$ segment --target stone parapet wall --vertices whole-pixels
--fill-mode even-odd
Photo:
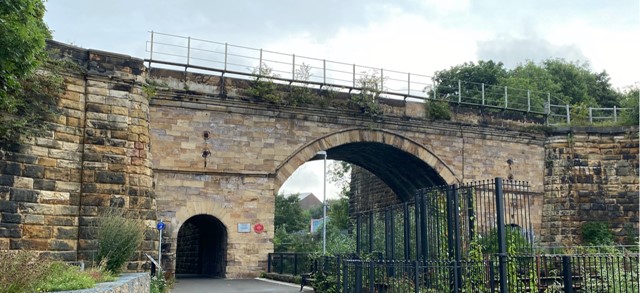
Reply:
[[[115,281],[111,282],[99,283],[93,288],[80,290],[66,291],[59,291],[59,293],[133,293],[150,292],[150,275],[147,273],[139,273],[135,274],[123,274]]]
[[[587,222],[605,222],[616,236],[619,242],[624,242],[628,231],[638,231],[639,215],[639,195],[638,127],[607,127],[605,128],[575,128],[557,129],[549,136],[545,145],[545,192],[542,216],[542,243],[550,245],[572,245],[581,244],[580,226]]]

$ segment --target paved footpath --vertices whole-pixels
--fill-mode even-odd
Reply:
[[[299,292],[300,286],[293,284],[279,282],[260,278],[254,279],[222,279],[200,278],[177,278],[174,288],[170,291],[173,293],[269,293],[273,292],[282,293],[294,293]],[[314,291],[306,286],[303,292],[312,292]]]

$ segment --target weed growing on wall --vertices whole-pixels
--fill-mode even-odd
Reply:
[[[380,97],[383,90],[382,85],[383,81],[383,77],[377,75],[377,73],[362,72],[357,82],[357,87],[360,88],[360,93],[351,95],[351,102],[364,114],[373,117],[377,117],[382,116],[383,112],[379,102]]]
[[[277,86],[274,81],[274,79],[280,76],[272,71],[274,70],[263,63],[260,67],[254,68],[252,73],[255,77],[250,86],[246,91],[246,94],[252,97],[262,99],[269,102],[276,103],[280,103],[282,98],[280,94],[277,91]]]

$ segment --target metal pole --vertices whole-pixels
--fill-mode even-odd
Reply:
[[[263,51],[264,50],[260,49],[259,62],[259,70],[258,75],[261,76],[262,74],[262,63],[263,55]]]
[[[323,161],[323,214],[323,255],[326,255],[326,226],[327,222],[326,215],[327,206],[326,195],[326,163],[327,155],[326,151],[323,151],[318,153],[324,156]]]
[[[505,106],[504,108],[506,109],[508,106],[508,90],[506,86],[505,86],[504,90]]]
[[[407,94],[410,95],[411,95],[411,89],[410,85],[411,85],[410,73],[408,73],[408,90]]]
[[[159,232],[159,239],[158,256],[158,262],[159,266],[158,271],[161,272],[162,270],[162,261],[161,263],[162,255],[162,251],[161,253],[162,247],[162,239],[163,229],[160,229]],[[161,218],[160,220],[161,224],[163,221]]]
[[[225,43],[225,47],[224,62],[224,69],[226,72],[227,68],[227,64],[228,52],[228,45],[229,44]]]
[[[326,60],[323,59],[323,84],[326,84]]]
[[[384,83],[384,77],[383,70],[381,67],[380,72],[381,72],[380,81],[380,91],[383,91],[384,90],[384,86],[383,81]]]
[[[496,208],[497,220],[498,244],[499,270],[500,292],[503,293],[507,293],[507,255],[506,242],[504,210],[503,185],[502,178],[495,178],[495,185]]]
[[[548,109],[547,113],[545,114],[550,114],[551,109],[550,98],[550,93],[548,93],[547,101]]]
[[[151,31],[151,39],[150,50],[150,54],[149,65],[147,66],[151,67],[151,62],[153,59],[153,53],[154,37],[154,31]]]
[[[187,67],[190,63],[190,45],[191,41],[189,36],[188,38],[187,51]]]
[[[352,87],[355,88],[356,86],[356,66],[357,65],[353,64],[353,72],[352,83]]]
[[[292,71],[292,80],[295,80],[295,62],[296,64],[295,58],[295,54],[291,55],[293,56]]]
[[[593,121],[593,116],[592,112],[593,108],[591,106],[589,109],[589,122],[592,123]]]
[[[482,101],[482,105],[485,105],[485,85],[483,82],[481,85],[481,91]]]
[[[461,80],[458,80],[458,103],[462,102],[461,101],[462,95],[461,83]]]
[[[528,110],[527,110],[528,112],[531,111],[531,103],[530,94],[530,90],[527,90],[527,96]]]
[[[614,122],[617,122],[617,108],[614,104],[613,110],[614,116]]]
[[[571,261],[569,256],[562,256],[563,270],[564,292],[567,293],[573,293],[572,276]]]
[[[570,111],[570,107],[567,103],[566,106],[566,112],[567,124],[571,124]]]

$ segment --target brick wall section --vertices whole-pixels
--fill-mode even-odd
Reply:
[[[623,241],[626,235],[625,225],[632,225],[634,231],[638,231],[639,201],[638,128],[587,128],[557,129],[547,140],[545,162],[545,191],[542,215],[542,243],[552,245],[573,245],[580,244],[580,228],[583,223],[592,221],[605,222],[614,231],[618,241]]]

